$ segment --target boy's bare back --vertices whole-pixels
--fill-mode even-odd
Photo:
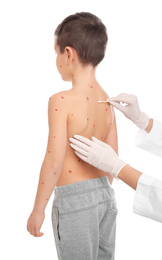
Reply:
[[[106,175],[106,173],[99,170],[89,165],[81,160],[75,155],[74,150],[70,147],[69,138],[74,136],[74,134],[79,134],[86,137],[91,139],[92,136],[94,136],[101,140],[110,144],[117,152],[117,138],[115,120],[113,120],[113,115],[109,104],[107,103],[98,104],[98,100],[106,100],[108,96],[105,91],[101,88],[97,82],[92,85],[85,85],[82,89],[77,87],[72,89],[68,91],[64,91],[56,94],[50,98],[49,105],[55,119],[53,122],[58,122],[58,126],[54,125],[53,128],[54,131],[53,136],[52,147],[48,147],[48,152],[52,149],[56,149],[58,161],[63,160],[63,166],[56,186],[61,186],[85,180],[94,178],[98,178]],[[108,175],[110,183],[112,183],[112,177]]]

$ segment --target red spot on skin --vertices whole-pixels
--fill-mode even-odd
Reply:
[[[80,160],[82,159],[78,159],[78,162],[82,161]]]
[[[46,201],[48,201],[48,198],[46,198]]]
[[[105,110],[107,111],[109,109],[106,108]]]
[[[55,109],[55,111],[58,111],[58,109]]]
[[[72,76],[73,77],[74,77],[73,73]]]
[[[54,140],[56,137],[57,136],[54,136]]]
[[[87,96],[87,101],[89,101],[89,98]]]
[[[57,172],[52,173],[55,175],[56,173]]]
[[[62,68],[61,64],[60,67],[61,68]]]
[[[74,114],[71,114],[71,116],[74,116]]]
[[[87,122],[89,119],[90,118],[87,118]]]
[[[69,170],[69,174],[70,173],[73,171]]]
[[[51,99],[51,98],[52,97],[48,98]]]
[[[44,182],[41,183],[44,184]]]
[[[47,152],[50,153],[50,151]]]
[[[94,126],[95,128],[95,123]]]
[[[61,96],[62,99],[65,99],[63,98],[65,97]]]
[[[111,121],[110,125],[111,127],[112,123]]]
[[[101,137],[101,141],[103,138],[104,137]]]
[[[93,86],[90,87],[93,88]]]

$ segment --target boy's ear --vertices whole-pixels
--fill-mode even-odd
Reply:
[[[73,61],[75,53],[74,54],[74,49],[71,47],[67,46],[66,48],[65,46],[65,51],[67,59],[67,61],[68,65]]]

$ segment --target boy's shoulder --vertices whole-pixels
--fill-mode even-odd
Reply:
[[[64,91],[58,92],[52,95],[49,99],[50,101],[57,102],[61,100],[67,101],[70,97],[71,99],[72,93],[72,91],[70,90],[66,90],[68,91]]]
[[[72,94],[71,90],[66,90],[68,91],[62,91],[52,95],[49,99],[49,108],[55,108],[56,111],[61,108],[61,110],[65,110],[67,111],[71,103],[72,98]]]

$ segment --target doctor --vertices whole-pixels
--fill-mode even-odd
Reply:
[[[135,169],[130,166],[126,163],[122,161],[111,147],[92,136],[92,141],[84,137],[75,134],[74,138],[70,138],[71,146],[75,149],[75,153],[84,161],[110,174],[116,178],[121,180],[131,187],[136,190],[134,201],[133,209],[134,213],[138,214],[145,217],[152,219],[159,222],[162,222],[162,181],[158,180]],[[162,123],[155,120],[149,118],[145,113],[140,111],[137,97],[133,95],[127,94],[121,94],[116,97],[110,98],[105,101],[108,102],[113,106],[122,112],[127,118],[133,122],[140,128],[138,133],[136,137],[136,145],[141,148],[162,157]],[[104,101],[98,101],[101,102],[106,102]]]

